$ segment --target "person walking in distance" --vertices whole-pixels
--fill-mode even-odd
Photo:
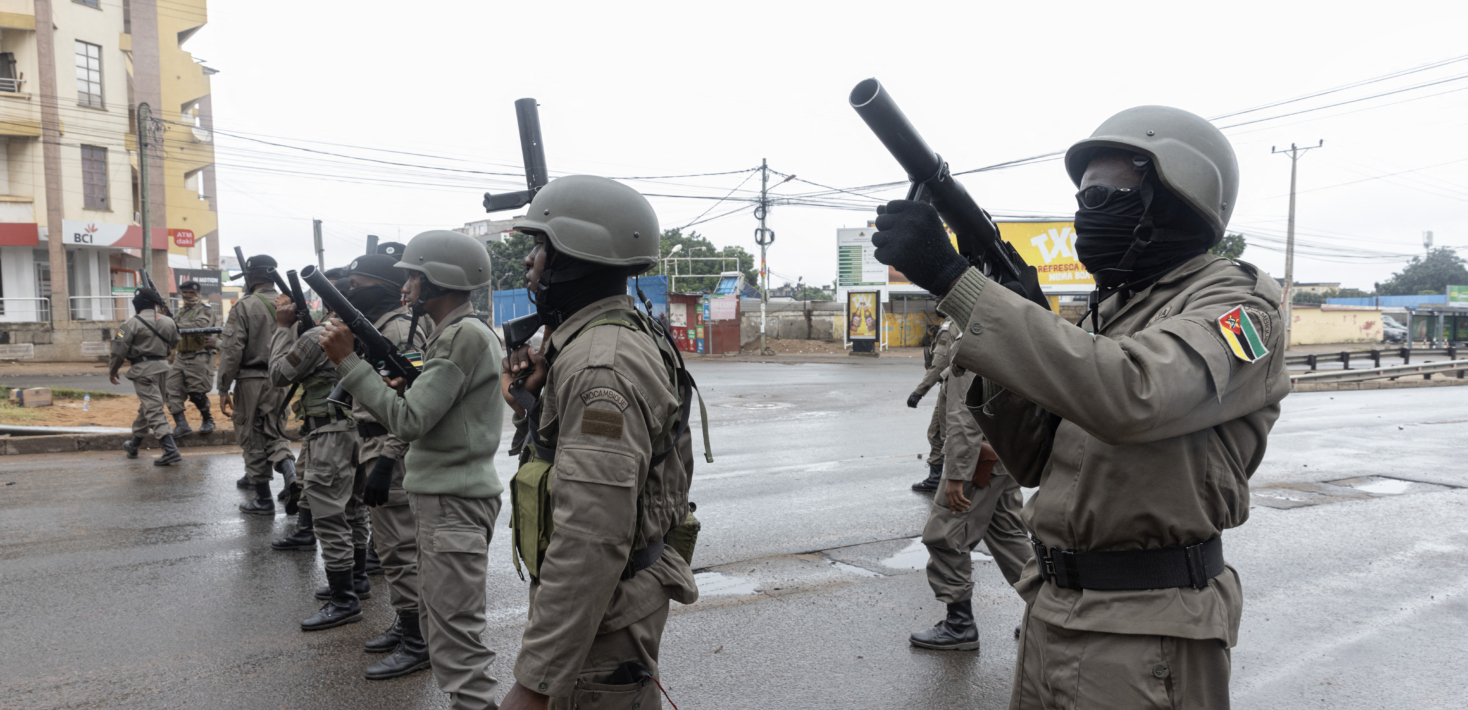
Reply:
[[[929,473],[925,479],[911,486],[914,491],[931,493],[937,491],[943,476],[945,455],[944,448],[946,433],[946,423],[949,416],[947,409],[946,387],[939,386],[936,403],[927,433],[930,450],[928,458]],[[942,382],[947,375],[951,358],[950,349],[956,327],[952,320],[945,318],[940,325],[931,346],[929,362],[923,379],[907,400],[909,408],[915,408],[928,391]]]
[[[213,432],[216,428],[207,394],[213,386],[215,375],[214,359],[216,337],[212,335],[191,334],[182,336],[177,348],[167,380],[168,408],[176,423],[173,433],[175,439],[191,435],[195,432],[187,421],[185,401],[193,402],[203,419],[198,433],[205,434]],[[180,329],[210,328],[219,324],[212,306],[201,298],[201,287],[197,281],[189,280],[179,285],[178,289],[184,304],[173,319]]]
[[[123,447],[129,459],[137,458],[143,436],[154,433],[165,453],[154,460],[154,466],[165,466],[182,460],[168,424],[164,400],[164,388],[169,369],[167,357],[180,338],[173,318],[158,312],[165,302],[161,295],[148,287],[138,287],[132,300],[136,314],[122,325],[111,342],[109,362],[109,381],[114,385],[119,384],[119,370],[124,361],[131,363],[126,377],[132,381],[139,400],[138,414],[132,426],[132,436],[124,442]]]

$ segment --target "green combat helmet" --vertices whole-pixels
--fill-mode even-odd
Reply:
[[[557,252],[590,263],[627,268],[625,273],[629,277],[644,272],[656,263],[659,255],[660,227],[655,211],[646,198],[632,188],[607,178],[585,175],[572,175],[553,180],[538,192],[528,209],[528,218],[516,224],[517,230],[543,233]]]
[[[465,234],[444,230],[434,230],[417,234],[409,243],[403,253],[401,260],[393,266],[397,268],[421,272],[425,280],[437,287],[447,290],[470,291],[487,286],[491,280],[491,265],[488,253],[484,246]]]
[[[1150,105],[1125,109],[1103,122],[1090,137],[1074,144],[1066,153],[1065,164],[1069,176],[1078,187],[1095,149],[1114,148],[1141,154],[1150,158],[1157,176],[1166,188],[1186,203],[1208,223],[1212,231],[1212,247],[1221,240],[1233,209],[1239,183],[1238,163],[1228,139],[1209,121],[1192,113],[1171,107]]]

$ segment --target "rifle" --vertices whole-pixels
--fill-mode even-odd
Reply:
[[[297,332],[298,338],[316,325],[310,313],[309,307],[304,296],[297,274],[296,270],[288,270],[286,274],[289,284],[288,292],[294,304],[297,322]]]
[[[241,247],[235,245],[234,250],[236,255],[238,264],[239,272],[233,276],[229,277],[231,281],[240,279],[246,274],[246,260],[243,254]]]
[[[487,213],[520,208],[529,204],[541,188],[547,184],[548,176],[536,100],[532,98],[523,98],[514,102],[516,111],[527,185],[527,190],[499,194],[485,193],[483,203]]]
[[[178,329],[180,336],[195,335],[213,335],[222,333],[223,327],[214,327],[188,328]]]
[[[324,306],[346,325],[357,339],[359,351],[367,362],[382,376],[397,378],[402,378],[410,388],[420,373],[417,367],[374,327],[372,323],[356,309],[314,265],[308,265],[299,274],[321,299]]]
[[[1012,245],[1002,240],[993,221],[951,174],[947,163],[929,147],[877,79],[869,78],[856,85],[849,97],[850,104],[908,174],[911,184],[905,199],[930,203],[956,236],[959,253],[984,274],[1001,283],[1019,282],[1027,299],[1049,310],[1049,304],[1040,287],[1036,268],[1026,264]]]
[[[142,285],[166,300],[166,295],[160,292],[146,269],[140,269],[138,271]],[[173,315],[168,307],[166,303],[158,304],[158,308],[166,315],[171,317]]]

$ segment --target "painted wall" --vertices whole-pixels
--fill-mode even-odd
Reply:
[[[1380,309],[1355,307],[1329,306],[1324,307],[1296,305],[1292,308],[1293,324],[1291,331],[1291,345],[1300,345],[1334,343],[1360,343],[1381,342],[1384,337]]]

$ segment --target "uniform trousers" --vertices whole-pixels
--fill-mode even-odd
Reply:
[[[1072,710],[1086,708],[1124,708],[1140,710],[1226,710],[1229,706],[1230,650],[1218,639],[1186,639],[1166,636],[1121,634],[1065,629],[1034,618],[1027,606],[1013,683],[1009,710]]]
[[[132,381],[139,402],[138,413],[132,425],[132,434],[134,438],[141,438],[152,432],[160,441],[166,435],[171,434],[172,429],[168,424],[164,401],[164,387],[169,367],[163,360],[151,360],[132,365],[124,376]]]
[[[167,376],[167,398],[168,412],[174,415],[184,414],[188,394],[193,393],[206,394],[211,390],[215,375],[213,363],[214,359],[214,351],[205,349],[187,353],[179,352],[175,353],[173,365]]]
[[[396,464],[387,503],[370,508],[370,515],[374,546],[381,563],[389,590],[391,604],[397,612],[419,614],[419,596],[417,530],[407,494],[401,487],[405,467],[400,459]],[[369,472],[375,467],[377,458],[364,463],[363,468]]]
[[[637,661],[652,672],[656,673],[660,642],[669,611],[669,604],[665,602],[656,611],[624,628],[595,636],[570,696],[552,699],[548,707],[552,710],[577,710],[586,709],[609,710],[650,710],[661,708],[661,692],[656,684],[649,682],[642,684],[614,685],[603,683],[622,663],[631,660]]]
[[[945,383],[941,382],[937,388],[937,399],[930,424],[927,433],[927,437],[930,444],[929,464],[941,468],[945,460],[944,451],[944,443],[946,439],[946,423],[947,415],[946,390]]]
[[[252,484],[266,483],[273,479],[272,464],[290,457],[289,441],[284,434],[284,418],[279,409],[287,390],[272,385],[267,378],[236,379],[232,417],[237,443],[243,450],[246,473]]]
[[[948,604],[959,603],[971,599],[974,586],[971,553],[982,539],[1008,583],[1012,585],[1018,581],[1025,565],[1034,555],[1021,519],[1022,496],[1018,485],[1010,475],[992,475],[989,485],[981,489],[966,480],[963,485],[963,493],[970,501],[969,510],[955,515],[947,505],[945,490],[947,479],[940,483],[921,540],[928,549],[927,579],[938,601]]]
[[[361,502],[368,471],[357,463],[358,438],[355,430],[332,431],[330,424],[327,431],[313,431],[308,441],[310,453],[304,479],[303,495],[309,501],[316,536],[319,542],[326,571],[352,570],[354,561],[354,549],[367,547],[371,531],[366,506]]]
[[[460,710],[495,707],[497,683],[488,670],[497,655],[486,647],[481,637],[486,625],[485,604],[488,547],[501,503],[501,497],[478,498],[408,493],[408,497],[417,535],[420,619],[435,678],[441,690],[452,697],[452,707]]]

